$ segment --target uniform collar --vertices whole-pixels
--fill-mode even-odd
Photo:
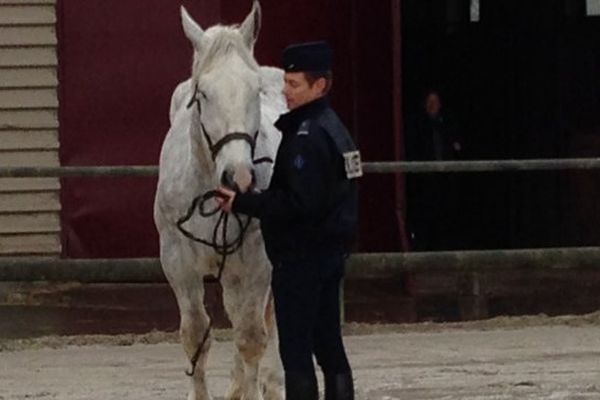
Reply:
[[[281,115],[275,123],[275,127],[282,132],[285,132],[291,130],[296,130],[301,123],[325,109],[329,107],[329,100],[326,95],[286,113]]]

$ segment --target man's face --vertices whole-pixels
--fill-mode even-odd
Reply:
[[[312,86],[308,82],[304,73],[302,72],[286,72],[284,78],[284,86],[283,93],[286,99],[287,105],[290,110],[295,109],[316,99],[323,96],[323,92],[325,87],[325,79],[321,78],[314,82]]]
[[[439,95],[436,93],[431,93],[426,97],[425,108],[426,112],[429,116],[433,118],[438,116],[441,110],[442,104],[441,106],[441,101]]]

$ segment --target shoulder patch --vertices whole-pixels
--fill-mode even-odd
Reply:
[[[310,124],[309,120],[304,120],[300,125],[297,132],[297,136],[308,135],[309,133]]]
[[[358,150],[346,152],[343,153],[345,169],[347,179],[351,179],[360,177],[363,175],[361,158]]]

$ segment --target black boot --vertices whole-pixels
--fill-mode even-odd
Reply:
[[[285,372],[285,384],[286,400],[318,400],[318,388],[316,376],[308,374],[298,373],[289,373]]]
[[[325,374],[325,400],[354,400],[354,388],[352,375],[349,371],[348,373],[332,374]]]

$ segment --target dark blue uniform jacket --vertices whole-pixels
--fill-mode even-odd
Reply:
[[[282,140],[276,157],[273,175],[268,189],[260,193],[250,193],[238,194],[234,200],[233,211],[249,215],[260,219],[267,252],[272,261],[309,258],[329,253],[346,251],[355,230],[357,221],[357,191],[355,179],[347,179],[342,153],[356,149],[348,132],[325,98],[321,98],[282,115],[274,125],[282,132]]]

